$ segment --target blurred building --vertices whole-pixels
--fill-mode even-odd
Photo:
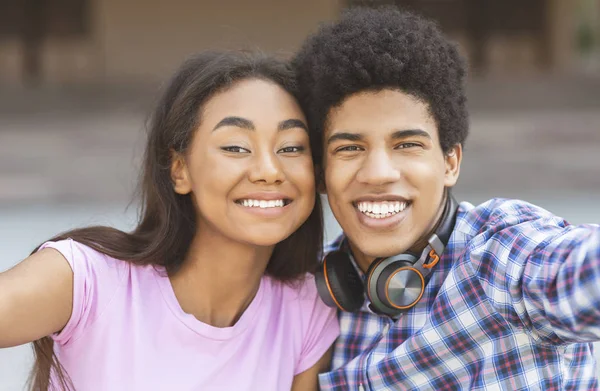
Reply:
[[[333,18],[338,14],[340,5],[335,1],[323,0],[283,1],[277,0],[0,0],[0,82],[32,83],[63,82],[69,83],[88,82],[153,82],[169,75],[187,54],[208,48],[259,48],[269,51],[293,51],[298,44],[320,21]]]
[[[0,84],[21,84],[154,82],[163,79],[189,53],[208,48],[257,47],[269,51],[290,53],[319,22],[336,18],[344,7],[355,5],[395,4],[416,10],[438,20],[441,26],[458,41],[469,58],[475,74],[486,75],[516,75],[535,72],[564,73],[579,72],[597,59],[600,11],[600,0],[301,0],[15,0],[0,0]]]
[[[374,4],[378,3],[395,4],[415,11],[437,20],[443,29],[457,40],[470,60],[470,64],[475,73],[482,75],[496,74],[507,75],[537,72],[567,72],[576,71],[579,66],[577,60],[580,56],[581,48],[578,41],[578,34],[583,25],[592,29],[596,29],[600,13],[599,0],[390,0],[368,1],[352,0],[353,4]],[[595,19],[582,20],[581,13],[595,14]],[[596,31],[589,31],[596,39],[600,37]]]

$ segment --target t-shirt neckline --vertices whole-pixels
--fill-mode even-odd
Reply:
[[[161,291],[163,297],[167,305],[175,317],[191,330],[205,337],[216,340],[227,340],[243,332],[252,323],[259,311],[260,305],[263,299],[264,293],[265,277],[261,278],[259,287],[254,297],[244,312],[233,326],[227,327],[216,327],[202,322],[196,318],[191,314],[184,312],[179,303],[169,279],[164,268],[155,267],[154,275]]]

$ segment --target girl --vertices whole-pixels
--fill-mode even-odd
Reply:
[[[139,224],[130,234],[106,227],[91,227],[64,233],[41,245],[36,252],[9,271],[0,274],[0,348],[34,341],[36,360],[31,382],[34,389],[119,390],[317,390],[317,373],[329,364],[330,348],[339,332],[335,313],[320,301],[310,272],[315,269],[322,240],[322,216],[315,185],[306,121],[295,99],[295,83],[292,72],[284,63],[262,56],[228,52],[205,52],[185,62],[169,83],[154,112],[150,126],[141,181],[141,210]]]

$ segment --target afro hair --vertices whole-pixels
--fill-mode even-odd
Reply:
[[[297,74],[299,87],[299,101],[307,116],[310,127],[311,144],[316,164],[320,164],[322,156],[322,137],[328,114],[331,109],[341,104],[346,97],[362,91],[374,91],[389,89],[405,92],[428,104],[429,110],[436,122],[442,151],[447,152],[456,144],[463,144],[468,134],[468,119],[464,83],[466,75],[466,64],[455,45],[446,38],[434,22],[394,7],[374,8],[353,8],[345,11],[339,21],[324,25],[306,40],[292,61]]]

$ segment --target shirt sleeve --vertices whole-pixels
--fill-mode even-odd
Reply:
[[[73,303],[71,316],[64,328],[59,332],[51,336],[55,342],[61,345],[66,345],[80,337],[87,327],[95,321],[108,306],[120,282],[124,275],[127,264],[109,257],[70,239],[60,241],[44,243],[39,249],[52,248],[60,252],[69,264],[73,272]]]
[[[533,338],[545,343],[558,344],[600,341],[600,227],[596,225],[572,225],[542,209],[526,203],[503,203],[490,217],[485,231],[480,238],[486,242],[469,256],[476,266],[490,302],[507,321],[528,331]]]
[[[313,276],[306,279],[303,289],[305,296],[302,301],[302,312],[307,315],[307,323],[299,359],[296,366],[295,375],[303,372],[314,366],[332,345],[340,333],[336,310],[325,305],[318,295]]]
[[[592,342],[600,340],[600,227],[591,225],[568,226],[563,229],[551,229],[551,239],[542,243],[529,255],[523,269],[522,306],[528,315],[527,320],[538,333],[553,342]]]

